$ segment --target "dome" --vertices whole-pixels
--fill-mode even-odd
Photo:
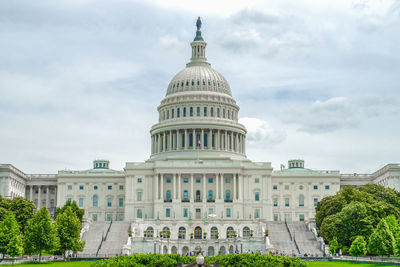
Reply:
[[[230,87],[227,81],[222,74],[213,69],[209,66],[205,65],[196,65],[192,66],[188,66],[177,74],[174,77],[169,84],[167,92],[167,96],[176,93],[180,92],[195,91],[206,91],[222,93],[232,96]]]

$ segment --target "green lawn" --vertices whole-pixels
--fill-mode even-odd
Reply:
[[[324,261],[321,261],[317,262],[308,262],[309,266],[312,267],[345,267],[349,266],[360,267],[367,267],[384,266],[382,265],[373,264],[357,263],[342,262]]]
[[[50,266],[60,266],[65,267],[69,266],[76,267],[89,267],[92,262],[93,264],[93,261],[73,261],[69,262],[54,262],[44,263],[38,264],[40,263],[35,263],[19,264],[15,266],[21,267],[21,266],[25,267],[29,267],[44,266],[42,267]],[[11,266],[10,264],[9,266]]]

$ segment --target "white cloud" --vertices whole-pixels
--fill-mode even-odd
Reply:
[[[239,123],[245,125],[247,132],[246,140],[248,145],[250,146],[265,147],[269,147],[277,144],[283,141],[286,136],[284,132],[278,129],[274,128],[265,121],[261,119],[255,118],[244,117],[239,119]]]

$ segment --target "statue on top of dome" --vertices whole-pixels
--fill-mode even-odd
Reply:
[[[201,29],[200,31],[202,24],[200,17],[198,17],[196,24],[197,29],[196,34],[196,38],[195,36],[194,41],[204,41],[203,37],[201,35]]]
[[[202,25],[202,23],[200,17],[198,17],[196,24],[197,30],[201,30],[200,29]]]

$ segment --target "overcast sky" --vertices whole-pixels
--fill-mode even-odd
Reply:
[[[169,81],[189,61],[197,16],[201,16],[203,37],[208,42],[207,57],[213,68],[225,76],[241,109],[239,113],[240,121],[247,126],[247,157],[254,161],[269,161],[276,168],[293,158],[304,158],[306,167],[314,169],[334,169],[346,173],[360,172],[365,173],[373,172],[388,163],[400,162],[400,1],[302,0],[256,1],[175,0],[171,1],[69,0],[62,1],[2,0],[0,4],[0,163],[10,163],[27,173],[53,173],[63,169],[90,169],[94,158],[110,159],[112,169],[122,169],[127,161],[145,161],[150,155],[150,128],[158,119],[156,109],[165,94]]]

